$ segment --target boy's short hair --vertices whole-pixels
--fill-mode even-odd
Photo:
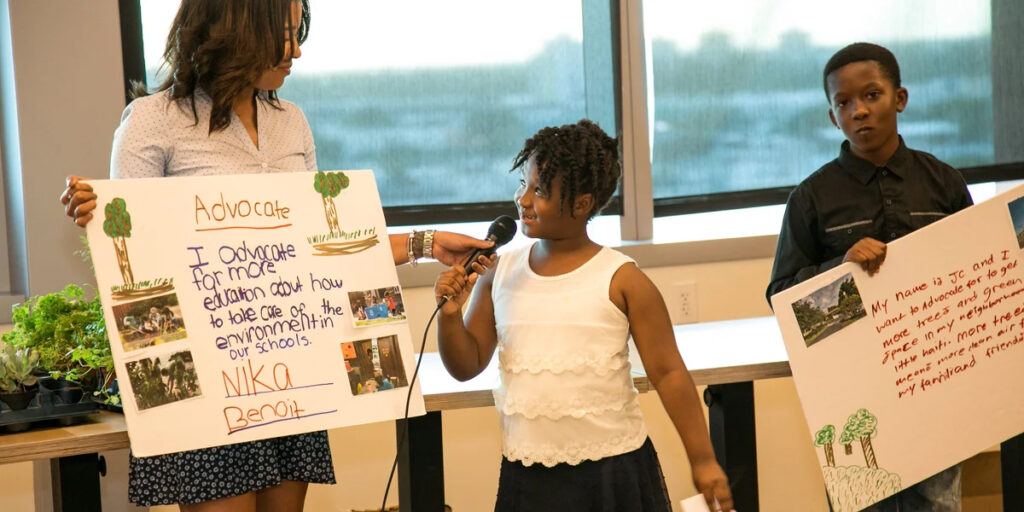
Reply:
[[[896,89],[901,87],[900,69],[897,60],[891,51],[886,48],[876,44],[864,42],[857,42],[844,47],[832,56],[824,67],[823,76],[823,85],[826,96],[831,105],[831,99],[828,87],[828,78],[831,73],[851,63],[865,61],[877,61],[883,75],[891,81]]]
[[[570,205],[570,215],[573,217],[572,206],[579,195],[591,193],[594,199],[594,207],[588,215],[588,220],[598,214],[606,205],[617,188],[621,172],[617,139],[609,136],[594,122],[584,119],[574,124],[543,128],[526,141],[523,148],[514,159],[510,173],[524,167],[532,155],[535,159],[541,184],[545,190],[550,190],[551,181],[557,176],[561,176],[563,203]]]

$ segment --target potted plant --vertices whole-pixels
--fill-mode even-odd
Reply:
[[[106,331],[102,306],[98,296],[86,300],[84,290],[76,285],[69,285],[59,292],[33,297],[12,309],[14,329],[1,338],[8,345],[17,348],[29,348],[37,350],[39,355],[39,367],[49,373],[40,380],[43,386],[53,390],[67,403],[74,403],[80,400],[83,387],[103,399],[106,403],[119,404],[118,396],[108,394],[114,377],[112,357]]]
[[[0,354],[0,399],[13,410],[21,410],[27,408],[39,389],[36,385],[38,378],[33,372],[37,367],[39,360],[39,354],[36,350],[27,348],[16,349],[8,344]]]

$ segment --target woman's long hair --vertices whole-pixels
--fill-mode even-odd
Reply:
[[[230,124],[234,100],[251,88],[263,73],[281,63],[284,57],[284,45],[292,36],[300,45],[307,38],[310,20],[308,0],[183,0],[170,29],[164,54],[164,66],[169,72],[167,78],[157,87],[157,91],[168,91],[172,98],[180,102],[189,100],[194,119],[198,122],[194,95],[199,88],[212,99],[212,107],[209,129],[210,133],[227,128]],[[301,17],[297,27],[291,27],[291,34],[286,27],[290,20],[293,2],[301,3]],[[258,96],[276,107],[277,99],[275,91],[269,91]]]

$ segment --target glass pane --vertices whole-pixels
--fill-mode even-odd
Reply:
[[[582,4],[578,1],[523,0],[499,3],[470,0],[340,2],[336,0],[311,0],[311,32],[279,96],[300,105],[310,122],[317,146],[318,165],[322,169],[374,169],[384,206],[510,201],[518,178],[506,172],[525,139],[544,126],[575,122],[587,115],[582,38]],[[142,0],[146,59],[151,73],[155,70],[175,8],[174,2]]]
[[[898,124],[908,147],[932,153],[955,167],[993,163],[990,6],[988,0],[864,0],[849,5],[818,0],[799,0],[688,2],[676,0],[644,0],[645,36],[650,47],[653,82],[653,182],[655,198],[673,197],[794,185],[837,155],[843,134],[830,123],[821,72],[833,52],[854,41],[871,41],[890,48],[899,60],[903,84],[909,90],[909,103]]]

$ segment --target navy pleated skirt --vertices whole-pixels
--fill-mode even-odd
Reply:
[[[561,464],[549,468],[539,463],[527,466],[502,458],[495,512],[571,511],[576,512],[671,512],[671,506],[662,470],[652,443],[648,438],[642,446],[634,451],[593,461],[585,461],[577,465]]]

